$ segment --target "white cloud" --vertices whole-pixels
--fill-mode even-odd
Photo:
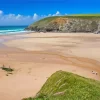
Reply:
[[[56,13],[51,16],[57,16],[61,15],[61,14],[58,10]]]
[[[60,15],[60,12],[58,11],[57,10],[56,15]]]
[[[28,25],[34,22],[33,17],[31,16],[26,16],[18,14],[19,15],[11,14],[7,14],[9,15],[4,15],[0,16],[0,25]]]
[[[7,14],[6,15],[2,13],[4,12],[1,10],[0,11],[0,25],[28,25],[33,23],[33,22],[42,18],[53,16],[58,16],[62,14],[58,11],[54,14],[43,15],[39,15],[35,13],[34,12],[33,16],[27,15],[27,16],[19,14],[15,15],[17,14],[11,14],[13,13]],[[64,13],[64,15],[65,15],[65,14]]]
[[[33,19],[34,21],[38,19],[38,15],[35,13],[34,12]]]
[[[0,15],[4,14],[3,13],[2,9],[1,11],[0,9]]]
[[[23,19],[23,16],[19,14],[16,16],[17,21],[18,19],[19,21],[22,17]]]
[[[49,17],[53,15],[52,14],[48,14]]]
[[[8,19],[12,19],[16,17],[15,14],[9,14],[5,16],[4,17]]]

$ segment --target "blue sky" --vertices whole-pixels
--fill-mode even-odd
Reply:
[[[100,0],[0,0],[0,25],[28,25],[35,21],[48,16],[62,15],[69,14],[76,14],[93,13],[100,13]]]

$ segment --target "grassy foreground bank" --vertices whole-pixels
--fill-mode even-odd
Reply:
[[[67,72],[62,71],[58,71],[52,75],[43,86],[41,89],[33,99],[32,97],[23,99],[24,100],[100,100],[100,82],[98,81],[94,81],[96,80],[89,79],[79,76],[78,75]]]

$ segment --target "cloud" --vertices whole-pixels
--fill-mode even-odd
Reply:
[[[34,21],[38,19],[38,15],[35,13],[34,12],[33,19]]]
[[[61,15],[61,14],[58,10],[56,13],[51,16],[57,16]]]
[[[57,10],[56,15],[60,15],[60,12],[58,11]]]
[[[1,11],[0,9],[0,15],[4,14],[3,13],[2,9]]]
[[[29,15],[25,16],[26,15],[16,14],[18,15],[10,13],[8,14],[4,14],[2,10],[0,10],[0,25],[28,25],[33,23],[33,22],[43,18],[53,16],[57,16],[62,15],[58,10],[55,14],[41,15],[36,14],[38,13],[33,13],[33,16]],[[65,15],[65,14],[64,13],[64,15]]]
[[[23,16],[19,14],[16,16],[17,21],[18,19],[19,21],[22,17],[23,19]]]
[[[49,17],[53,15],[52,14],[48,14]]]
[[[0,25],[28,25],[34,22],[33,17],[31,16],[26,16],[18,14],[19,15],[11,14],[7,14],[9,15],[4,15],[0,16]]]

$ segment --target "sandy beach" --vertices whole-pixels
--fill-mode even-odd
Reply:
[[[73,33],[31,33],[29,34],[12,35],[8,36],[0,36],[0,66],[4,65],[8,67],[10,66],[10,67],[14,69],[14,71],[12,75],[6,76],[7,72],[4,71],[0,69],[0,100],[21,100],[21,99],[26,97],[35,96],[37,92],[41,89],[42,86],[50,76],[53,73],[59,70],[62,70],[74,73],[82,76],[87,78],[91,78],[96,80],[100,80],[100,36],[99,34]],[[98,73],[97,75],[93,74],[92,71],[94,71]]]

